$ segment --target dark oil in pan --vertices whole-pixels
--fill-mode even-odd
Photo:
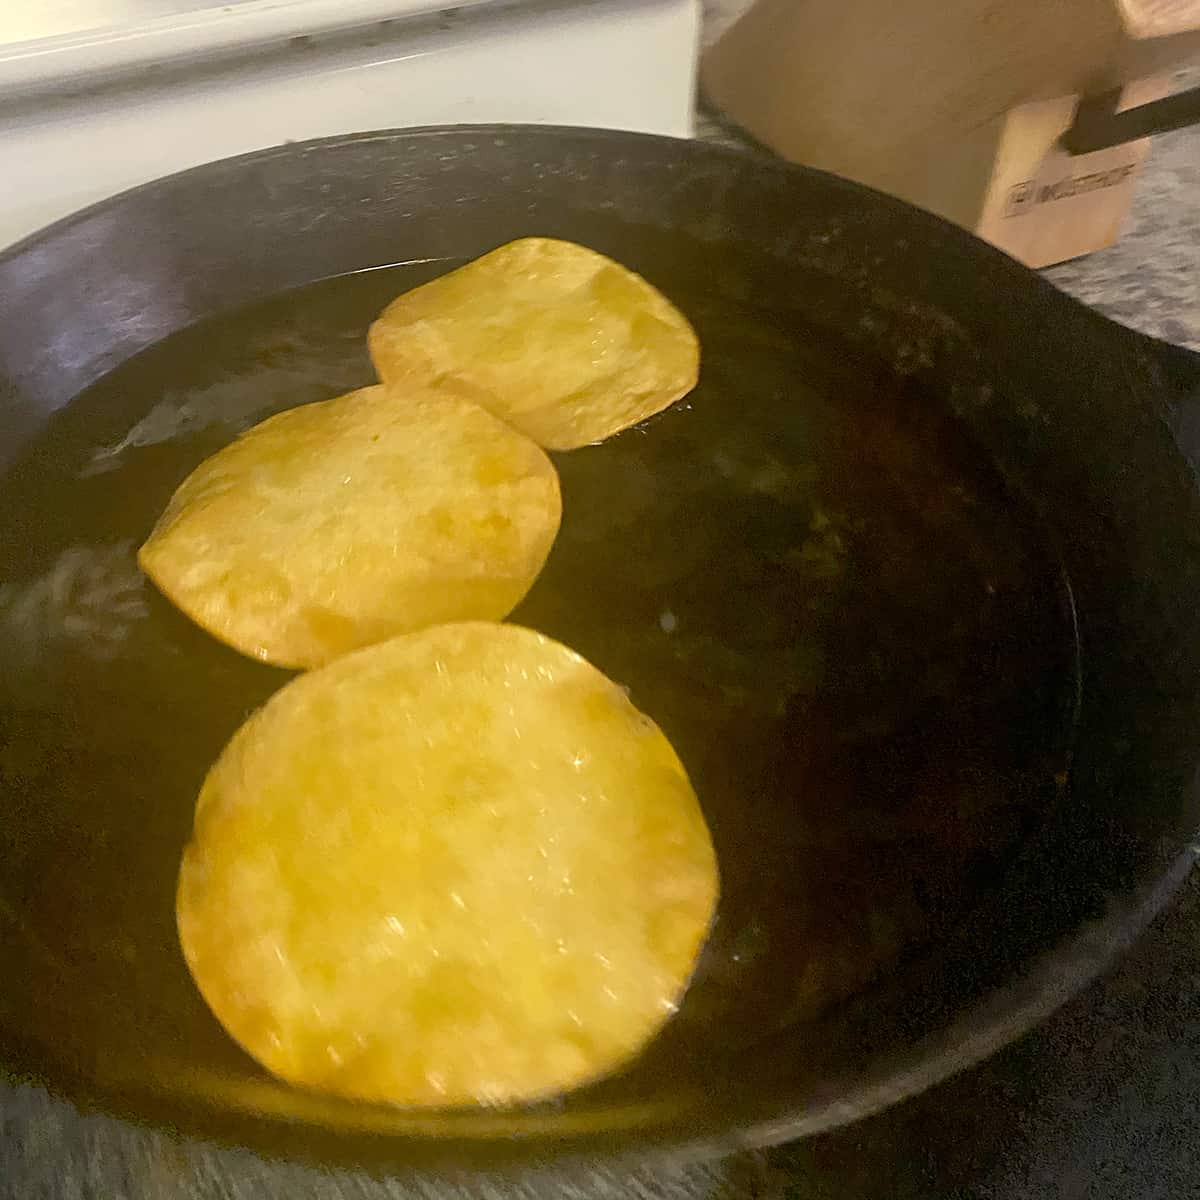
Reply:
[[[712,1072],[748,1041],[815,1014],[860,988],[972,899],[1054,796],[1066,766],[1076,683],[1072,626],[1062,581],[1030,518],[933,397],[815,329],[803,335],[714,295],[673,296],[697,326],[703,349],[702,382],[692,395],[661,416],[602,445],[557,455],[565,517],[546,569],[513,618],[568,643],[621,683],[670,736],[694,780],[717,842],[723,890],[719,917],[695,982],[677,1018],[634,1071]],[[21,988],[4,987],[0,1017],[93,1072],[258,1074],[217,1028],[187,978],[174,934],[174,878],[202,776],[240,722],[290,677],[225,649],[173,609],[139,574],[133,556],[175,487],[201,460],[268,414],[373,382],[364,330],[389,298],[447,268],[424,263],[332,279],[186,330],[116,370],[56,416],[0,485],[0,948]]]

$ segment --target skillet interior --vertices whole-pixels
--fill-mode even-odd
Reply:
[[[1110,905],[1115,926],[1133,924],[1190,825],[1183,789],[1194,760],[1196,623],[1182,595],[1197,580],[1192,486],[1148,402],[1156,368],[1135,338],[1111,348],[1100,323],[962,235],[854,187],[678,143],[550,131],[503,131],[357,139],[261,156],[142,191],[27,246],[1,263],[12,460],[0,488],[0,620],[4,621],[0,934],[7,988],[0,1009],[10,1061],[143,1114],[285,1150],[341,1156],[478,1155],[659,1140],[781,1137],[847,1117],[968,1061],[984,1028],[1016,1031],[1031,995],[993,992],[987,1014],[971,1006],[1059,942],[1060,991],[1095,967],[1066,957],[1062,937]],[[235,726],[286,677],[211,643],[138,580],[131,553],[176,483],[201,458],[267,412],[365,383],[364,325],[392,294],[510,236],[533,232],[568,235],[616,255],[661,285],[697,323],[706,356],[702,384],[690,402],[606,445],[560,456],[566,519],[547,571],[515,618],[564,639],[625,684],[671,735],[694,776],[716,836],[725,885],[720,918],[697,982],[677,1020],[632,1070],[556,1104],[505,1114],[414,1115],[332,1103],[275,1086],[225,1040],[190,987],[172,937],[172,880],[201,774]],[[1053,338],[1007,320],[1006,301],[1056,321]],[[1082,368],[1083,350],[1125,372],[1129,388]],[[219,194],[226,225],[203,219]]]

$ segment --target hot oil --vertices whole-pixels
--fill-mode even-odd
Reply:
[[[565,501],[562,530],[544,573],[513,618],[568,643],[621,683],[670,736],[693,778],[715,836],[722,874],[721,914],[684,1008],[634,1074],[701,1072],[768,1030],[810,1017],[859,988],[971,901],[1053,797],[1066,763],[1075,680],[1070,617],[1055,561],[1039,544],[1035,523],[930,394],[861,357],[831,335],[710,294],[672,295],[698,327],[704,362],[700,387],[667,413],[602,445],[556,456]],[[140,576],[133,556],[176,485],[201,460],[271,413],[371,383],[365,327],[392,296],[446,269],[425,263],[333,279],[187,330],[113,372],[56,417],[0,486],[0,617],[4,708],[0,716],[4,937],[30,988],[1,1000],[21,1024],[78,1056],[136,1071],[139,1061],[252,1075],[252,1067],[215,1027],[186,976],[172,925],[175,875],[202,775],[231,734],[289,676],[223,648],[178,613]],[[705,1035],[722,1020],[720,1045]]]

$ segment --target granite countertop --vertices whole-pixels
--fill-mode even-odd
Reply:
[[[1119,967],[1032,1034],[981,1067],[887,1113],[843,1131],[774,1151],[741,1155],[718,1163],[616,1174],[600,1170],[435,1188],[421,1182],[387,1181],[266,1162],[249,1153],[186,1142],[99,1115],[87,1115],[31,1086],[0,1088],[0,1199],[17,1200],[393,1200],[432,1196],[466,1200],[488,1196],[668,1200],[1165,1200],[1200,1195],[1200,877],[1191,878],[1178,902],[1158,920]],[[1200,130],[1157,138],[1125,235],[1115,247],[1046,272],[1055,283],[1118,320],[1150,333],[1200,348]],[[708,0],[707,31],[711,37],[746,0]],[[700,134],[718,140],[737,136],[710,114],[701,114]]]

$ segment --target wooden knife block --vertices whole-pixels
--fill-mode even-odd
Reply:
[[[789,159],[853,178],[938,213],[974,231],[1032,266],[1042,266],[1099,249],[1117,238],[1148,143],[1146,139],[1073,158],[1057,147],[1057,138],[1071,126],[1080,98],[1122,89],[1122,108],[1165,95],[1167,70],[1200,52],[1200,0],[866,0],[759,0],[704,56],[700,76],[707,99],[758,139]]]

